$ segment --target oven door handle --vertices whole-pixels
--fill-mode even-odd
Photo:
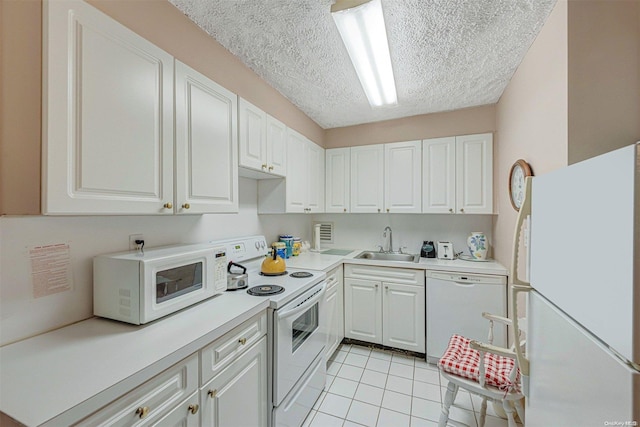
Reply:
[[[276,313],[278,314],[278,318],[282,319],[293,316],[307,309],[314,304],[323,298],[325,293],[326,287],[326,281],[321,285],[321,289],[314,295],[312,297],[296,306],[295,306],[290,309],[278,310]]]

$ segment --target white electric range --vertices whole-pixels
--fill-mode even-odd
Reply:
[[[244,289],[228,290],[236,298],[268,298],[270,302],[269,315],[270,356],[269,381],[269,392],[273,427],[301,425],[324,388],[326,380],[326,362],[323,357],[326,340],[326,323],[324,305],[326,286],[326,274],[322,271],[291,269],[287,268],[286,274],[275,276],[266,276],[261,274],[261,264],[270,249],[264,236],[252,236],[241,238],[210,242],[218,246],[226,247],[227,261],[242,265],[246,268],[248,287]],[[263,290],[279,292],[260,296],[252,294]]]

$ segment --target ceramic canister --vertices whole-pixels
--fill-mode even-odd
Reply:
[[[467,239],[468,249],[469,247],[470,256],[475,259],[479,259],[483,260],[486,259],[488,247],[486,237],[483,232],[472,232]]]
[[[291,235],[280,235],[279,238],[280,242],[281,242],[285,243],[286,247],[286,258],[288,258],[293,255],[293,236]]]
[[[301,238],[297,237],[294,237],[293,242],[293,250],[292,254],[293,256],[297,256],[300,255],[302,246]]]

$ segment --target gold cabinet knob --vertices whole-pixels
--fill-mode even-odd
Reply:
[[[345,208],[342,210],[345,212],[347,212],[347,209]]]
[[[197,413],[199,409],[199,405],[197,404],[191,404],[190,406],[189,404],[188,410],[191,414],[195,414]]]
[[[139,417],[141,419],[145,418],[148,414],[150,410],[150,408],[145,406],[146,407],[141,407],[137,408],[136,413]]]
[[[262,164],[261,167],[262,169],[266,169],[267,168],[267,164]]]
[[[461,207],[460,212],[464,213],[464,209],[462,208]]]
[[[271,171],[274,169],[274,166],[269,166],[268,170]]]
[[[245,338],[241,338],[240,340],[239,338],[239,342],[241,345],[245,345],[247,341],[247,339]]]
[[[390,209],[388,208],[386,209],[387,213],[390,212]]]
[[[167,209],[171,209],[173,208],[173,204],[170,202],[168,202],[164,204],[163,207]]]
[[[454,213],[454,211],[451,207],[449,210],[450,213]]]
[[[379,208],[377,209],[378,213],[381,212],[381,209]]]
[[[217,389],[213,389],[215,390],[209,390],[207,394],[208,394],[209,397],[214,398],[216,397],[217,393]]]
[[[190,204],[188,203],[186,203],[182,205],[182,208],[185,209],[190,209]]]

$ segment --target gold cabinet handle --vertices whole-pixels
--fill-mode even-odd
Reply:
[[[379,208],[377,209],[378,213],[381,212],[381,209]]]
[[[168,202],[164,204],[163,207],[167,209],[171,209],[173,208],[173,204],[170,202]]]
[[[145,418],[148,414],[150,410],[150,408],[145,406],[146,407],[141,407],[137,408],[136,413],[139,417],[141,419]]]
[[[268,170],[271,171],[274,169],[274,166],[269,166]]]
[[[213,389],[215,390],[209,390],[207,394],[208,394],[209,397],[214,398],[216,397],[217,393],[217,389]]]
[[[245,345],[247,341],[247,339],[243,337],[244,338],[239,339],[239,342],[241,345]]]
[[[464,213],[464,209],[462,208],[461,207],[460,212]]]
[[[261,167],[262,169],[266,169],[267,168],[267,164],[262,164]]]
[[[182,205],[182,208],[185,209],[190,209],[190,204],[188,203],[186,203]]]
[[[390,212],[390,209],[388,208],[386,209],[387,213]]]
[[[450,213],[454,213],[454,211],[451,207],[449,210]]]
[[[188,409],[191,414],[195,414],[197,413],[199,409],[199,405],[197,404],[192,404],[190,405],[189,405]]]
[[[345,212],[347,212],[347,209],[345,208],[342,210]]]

